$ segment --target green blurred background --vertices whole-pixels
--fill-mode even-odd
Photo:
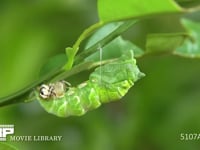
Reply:
[[[197,150],[200,146],[200,141],[180,141],[180,133],[200,133],[200,72],[200,60],[196,59],[189,59],[168,55],[160,56],[148,56],[138,59],[138,64],[141,69],[147,76],[136,83],[130,91],[122,100],[104,105],[97,109],[89,112],[85,115],[81,117],[58,118],[45,112],[37,102],[25,104],[19,104],[6,107],[0,108],[0,124],[15,124],[15,135],[60,135],[64,137],[61,142],[11,142],[10,144],[14,145],[21,150],[47,149],[52,150],[70,149],[77,150],[148,150],[175,150],[179,149],[184,150]],[[96,2],[92,0],[59,0],[55,1],[39,0],[23,0],[19,1],[11,0],[10,1],[0,0],[0,97],[5,96],[22,88],[36,80],[40,69],[51,57],[64,52],[65,47],[71,46],[83,30],[92,24],[98,21]],[[144,20],[123,36],[136,41],[139,46],[144,47],[145,37],[146,33],[181,31],[177,22],[177,16],[165,16],[158,18]],[[72,78],[70,82],[75,82],[83,76],[86,77],[87,73]],[[199,13],[192,15],[193,18],[199,18]]]

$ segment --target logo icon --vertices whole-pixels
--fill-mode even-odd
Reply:
[[[6,139],[7,135],[12,134],[14,134],[14,125],[0,125],[0,141],[6,141]]]

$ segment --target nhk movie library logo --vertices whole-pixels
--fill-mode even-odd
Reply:
[[[55,135],[50,136],[42,135],[38,136],[34,135],[30,136],[31,135],[23,135],[15,136],[11,134],[14,134],[14,125],[1,125],[0,123],[0,142],[3,141],[8,141],[17,142],[24,141],[28,142],[32,141],[37,142],[43,141],[41,142],[56,141],[60,141],[62,140],[62,136]]]
[[[7,135],[14,134],[14,125],[0,125],[0,141],[6,141],[6,139]]]

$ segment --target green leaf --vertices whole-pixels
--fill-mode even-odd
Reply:
[[[18,149],[13,146],[9,144],[5,143],[0,143],[0,149],[3,150],[16,150]]]
[[[138,47],[129,41],[127,41],[123,39],[120,36],[116,38],[111,42],[104,47],[102,49],[102,60],[117,58],[119,57],[127,51],[133,50],[134,52],[134,54],[137,58],[137,56],[141,56],[143,53],[143,51]],[[97,51],[97,52],[91,55],[84,60],[86,61],[99,61],[100,59],[100,51]]]
[[[182,23],[187,30],[188,32],[192,37],[193,38],[189,38],[185,40],[182,46],[176,49],[176,51],[174,51],[174,55],[175,54],[186,57],[195,58],[200,58],[200,24],[199,22],[195,22],[188,20],[184,19],[183,18]]]
[[[108,36],[113,32],[117,30],[118,30],[119,27],[125,23],[123,22],[111,22],[113,23],[109,23],[105,25],[99,29],[91,36],[87,42],[86,47],[85,45],[85,50],[86,50],[95,44],[96,44],[103,39]]]
[[[64,63],[65,65],[67,61],[67,58],[65,54],[59,54],[49,59],[49,61],[41,68],[40,72],[39,77],[41,77],[48,74],[49,73],[58,69],[62,67],[63,67]]]
[[[139,17],[152,15],[160,13],[173,13],[180,12],[183,10],[172,0],[153,0],[149,1],[133,0],[98,0],[98,9],[99,17],[102,22],[109,22],[118,20],[122,20],[127,19]]]
[[[177,48],[182,45],[187,38],[190,38],[189,34],[185,33],[165,33],[163,34],[151,34],[147,36],[146,49],[146,53],[165,53],[174,51]]]
[[[67,47],[65,50],[68,62],[67,60],[67,62],[64,66],[64,68],[63,66],[64,70],[70,70],[73,64],[74,59],[75,55],[75,51],[77,51],[73,49],[75,48]]]
[[[75,60],[75,64],[77,64],[81,63],[84,59],[97,51],[99,47],[103,47],[115,38],[117,37],[124,32],[134,25],[137,21],[135,20],[131,20],[127,21],[121,22],[116,22],[108,24],[104,26],[97,31],[96,32],[89,40],[85,50],[84,50],[79,54],[77,55]]]

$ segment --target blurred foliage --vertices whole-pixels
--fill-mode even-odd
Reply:
[[[20,1],[22,2],[9,1],[1,2],[0,17],[1,22],[0,27],[0,39],[1,53],[0,57],[1,63],[0,62],[1,73],[0,84],[5,86],[0,90],[0,95],[1,97],[18,89],[26,85],[35,79],[38,75],[40,69],[48,59],[51,56],[62,51],[67,45],[71,45],[79,35],[82,31],[85,28],[91,24],[96,21],[95,10],[94,12],[92,7],[86,5],[87,1],[83,2],[69,0],[67,1],[63,0],[48,2],[50,1],[45,1],[41,2],[36,0],[34,1]],[[94,16],[93,17],[89,11],[93,12]],[[14,78],[12,77],[14,74]]]
[[[177,49],[174,53],[182,56],[191,57],[193,58],[196,57],[200,58],[200,23],[194,22],[187,20],[182,20],[183,24],[191,35],[191,38],[186,40],[182,46],[178,48]]]
[[[138,64],[141,69],[147,76],[135,85],[125,97],[120,101],[104,105],[98,109],[91,112],[82,117],[58,118],[46,113],[43,109],[39,107],[37,102],[26,104],[21,104],[0,108],[0,123],[7,124],[15,124],[15,135],[62,135],[64,139],[60,142],[9,142],[20,150],[47,149],[100,150],[120,150],[125,149],[130,150],[134,149],[145,150],[145,149],[152,150],[160,149],[167,150],[198,150],[200,146],[199,141],[180,141],[180,133],[198,133],[200,130],[199,108],[200,104],[200,82],[199,78],[200,74],[200,63],[199,59],[187,59],[169,55],[161,55],[157,56],[146,56],[138,59]],[[71,45],[85,28],[97,21],[96,2],[87,0],[82,1],[74,0],[67,0],[47,1],[32,0],[12,1],[0,0],[0,67],[0,97],[13,92],[23,87],[32,82],[37,78],[40,69],[48,60],[52,56],[64,51],[64,48]],[[139,46],[145,48],[145,36],[150,33],[161,33],[182,32],[184,29],[177,20],[181,15],[165,15],[158,17],[145,19],[139,23],[132,29],[122,36],[133,41]],[[68,79],[73,83],[78,83],[88,78],[88,72],[84,72]],[[200,17],[200,13],[198,12],[186,16],[198,21]],[[179,0],[181,5],[186,6],[186,1],[183,3]]]
[[[8,144],[2,143],[0,143],[0,148],[3,150],[18,150],[16,148]]]

